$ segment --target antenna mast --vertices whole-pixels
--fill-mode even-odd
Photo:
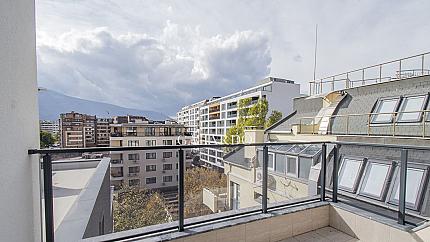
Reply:
[[[316,24],[315,31],[315,40],[314,57],[314,63],[313,76],[313,80],[317,79],[316,78],[316,74],[317,60],[317,50],[318,34],[318,24]]]

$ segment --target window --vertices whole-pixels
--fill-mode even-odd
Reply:
[[[150,152],[152,153],[146,153],[146,159],[156,159],[156,153],[154,152]]]
[[[230,186],[231,202],[230,202],[232,210],[233,209],[239,209],[240,207],[240,185],[236,183],[232,182],[230,182]]]
[[[416,167],[412,165],[407,166],[412,166],[407,169],[406,195],[406,206],[411,209],[418,210],[420,205],[423,190],[425,186],[427,171],[426,169]],[[400,176],[398,171],[391,194],[390,199],[390,203],[398,204],[399,200]]]
[[[291,156],[287,156],[286,158],[287,164],[287,168],[286,170],[287,174],[294,176],[297,176],[297,157]]]
[[[387,187],[387,184],[390,178],[392,164],[388,163],[380,162],[368,161],[362,184],[361,185],[359,193],[361,195],[367,196],[381,200],[384,199],[385,192]]]
[[[139,140],[128,140],[128,145],[129,147],[134,146],[139,146]]]
[[[178,169],[179,165],[180,164],[176,163],[176,169]]]
[[[171,153],[173,152],[163,152],[163,158],[171,158],[173,154]]]
[[[172,166],[173,168],[172,164],[163,164],[163,170],[172,170]]]
[[[156,177],[148,177],[150,178],[146,178],[146,184],[155,184],[156,182]]]
[[[173,144],[172,140],[163,140],[163,145],[167,146],[168,145],[172,145]]]
[[[299,163],[298,161],[299,167],[299,178],[308,179],[309,177],[311,166],[313,165],[313,161],[311,158],[305,157],[299,157]]]
[[[399,109],[399,113],[397,117],[397,122],[418,122],[420,121],[422,116],[422,112],[414,112],[416,111],[420,111],[424,109],[427,99],[427,95],[423,95],[419,96],[411,96],[405,97],[403,98]],[[413,112],[411,113],[401,113],[403,112]]]
[[[396,112],[399,101],[399,97],[395,98],[379,99],[372,113],[377,113],[371,116],[371,123],[391,123],[393,120],[392,121],[393,115],[389,113]]]
[[[356,190],[360,175],[362,172],[364,161],[363,159],[345,158],[344,158],[339,171],[339,187],[340,189],[347,190],[351,192],[355,192]]]
[[[139,160],[140,156],[139,158],[139,154],[128,154],[128,159],[131,160]]]
[[[269,154],[268,157],[269,155],[268,164],[268,169],[273,170],[274,170],[275,167],[273,166],[275,165],[274,162],[274,154]]]
[[[129,180],[129,186],[139,186],[140,184],[140,179],[131,179],[133,180]]]
[[[144,129],[145,135],[146,136],[155,136],[155,128],[153,127],[147,127]]]
[[[145,142],[146,146],[156,146],[156,140],[146,140]]]
[[[173,178],[172,176],[163,176],[163,182],[172,182]]]
[[[156,171],[156,165],[146,165],[146,171],[149,172]]]
[[[275,171],[278,172],[285,174],[286,170],[286,161],[284,157],[284,155],[280,154],[276,154],[275,165]]]
[[[134,167],[129,167],[129,173],[139,173],[140,171],[140,167],[138,166]]]

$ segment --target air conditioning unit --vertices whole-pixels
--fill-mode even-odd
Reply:
[[[162,162],[165,162],[166,160],[166,158],[162,158]]]
[[[163,169],[162,173],[166,173],[165,169],[164,171]]]

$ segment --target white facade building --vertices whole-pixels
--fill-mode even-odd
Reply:
[[[237,123],[238,115],[238,101],[245,98],[252,98],[252,103],[256,103],[259,99],[264,98],[268,101],[268,116],[274,110],[280,111],[284,116],[292,113],[293,103],[293,98],[300,96],[300,85],[296,84],[292,81],[278,78],[269,77],[260,81],[257,86],[244,90],[216,99],[207,102],[204,106],[200,108],[200,144],[219,144],[223,142],[224,136],[229,128]],[[210,167],[217,167],[223,170],[223,158],[224,152],[220,149],[207,148],[209,149],[202,149],[200,153],[200,160]]]
[[[40,120],[39,123],[40,127],[40,131],[43,131],[54,134],[58,134],[59,132],[59,123],[58,121],[44,120]]]
[[[208,100],[203,100],[198,102],[184,107],[178,112],[177,111],[177,116],[176,118],[178,123],[183,125],[188,129],[186,130],[192,134],[192,140],[191,144],[199,144],[200,142],[200,138],[199,140],[200,134],[200,108],[205,105]]]

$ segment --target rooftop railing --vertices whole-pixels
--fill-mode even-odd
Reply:
[[[205,223],[212,222],[222,221],[252,214],[261,213],[267,213],[272,210],[290,206],[305,204],[311,202],[321,201],[342,202],[338,195],[339,183],[340,148],[344,146],[360,146],[375,147],[400,150],[401,156],[397,158],[400,162],[399,202],[397,207],[390,207],[391,211],[396,211],[398,223],[403,225],[407,223],[406,216],[410,215],[406,210],[406,186],[408,162],[408,152],[412,150],[430,151],[430,147],[426,147],[405,145],[395,145],[364,143],[332,142],[282,142],[278,143],[227,144],[211,145],[190,145],[168,146],[136,147],[106,147],[84,148],[62,149],[32,149],[28,151],[29,155],[42,155],[44,211],[44,225],[46,241],[55,241],[54,228],[54,215],[53,184],[52,179],[53,175],[52,170],[53,163],[52,159],[53,155],[57,155],[70,153],[97,152],[107,153],[113,151],[117,152],[122,151],[178,150],[178,159],[179,163],[177,172],[178,180],[177,224],[169,223],[161,229],[155,230],[150,233],[140,234],[129,233],[123,237],[118,237],[114,239],[130,239],[148,235],[152,233],[168,233],[174,231],[183,231],[188,227],[194,227]],[[185,192],[185,174],[186,170],[185,161],[185,150],[194,149],[216,148],[220,149],[224,148],[229,149],[250,148],[262,148],[262,167],[261,194],[254,195],[253,200],[260,201],[261,203],[260,207],[238,210],[234,213],[230,213],[224,216],[201,217],[201,219],[195,220],[185,220],[186,203]],[[321,147],[320,160],[321,166],[318,190],[318,197],[312,196],[306,198],[299,201],[293,200],[282,203],[269,203],[269,198],[268,193],[272,191],[273,183],[272,168],[276,166],[273,154],[269,153],[269,147],[276,147],[295,146],[316,145]],[[238,201],[234,199],[235,189],[235,185],[230,183],[230,206],[240,208]],[[330,180],[326,180],[329,170],[328,162],[332,159],[332,184],[330,187]],[[255,163],[254,159],[248,159]],[[328,146],[332,147],[329,151]]]
[[[384,82],[393,80],[397,80],[421,76],[430,75],[430,62],[428,59],[430,52],[424,53],[399,59],[365,67],[330,76],[315,80],[309,81],[309,95],[314,95],[360,86]],[[426,56],[427,58],[427,64],[426,61]]]
[[[422,110],[418,111],[387,112],[375,113],[347,114],[340,114],[328,116],[300,117],[298,125],[298,133],[303,134],[320,134],[319,127],[323,118],[328,118],[329,120],[326,132],[325,134],[338,135],[356,135],[379,136],[391,136],[396,137],[403,136],[429,138],[430,136],[430,110]],[[417,114],[420,118],[415,121],[398,121],[398,117],[404,114]],[[372,121],[374,117],[379,116],[391,116],[391,121],[376,123]],[[407,132],[402,132],[402,130],[405,126],[406,123],[409,126]],[[357,124],[366,124],[362,125],[352,127],[354,123]],[[410,131],[412,126],[415,132]],[[381,129],[385,127],[382,131]]]

